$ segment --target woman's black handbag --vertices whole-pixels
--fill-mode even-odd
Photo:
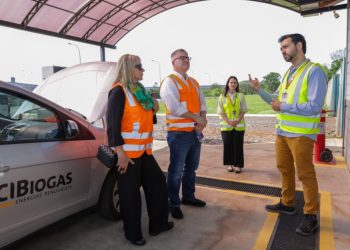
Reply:
[[[118,159],[117,154],[115,154],[111,148],[108,145],[102,144],[98,147],[97,157],[106,167],[111,168],[116,166]]]

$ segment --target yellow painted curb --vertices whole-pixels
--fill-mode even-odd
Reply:
[[[319,250],[334,250],[335,248],[334,237],[334,233],[332,215],[332,205],[331,194],[328,192],[321,192],[320,213],[320,239]]]
[[[272,234],[278,218],[278,213],[266,213],[268,214],[266,219],[260,231],[257,239],[254,246],[253,250],[258,250],[267,249]],[[227,193],[257,198],[265,198],[272,200],[276,203],[279,201],[279,198],[260,194],[256,194],[247,192],[238,191],[226,189],[212,188],[213,187],[202,186],[198,185],[198,187],[204,189],[217,191]]]
[[[253,250],[260,250],[267,249],[273,232],[278,219],[279,214],[277,213],[268,213],[268,215],[260,232],[253,248]]]
[[[319,250],[335,250],[333,223],[332,218],[332,209],[331,192],[320,191],[320,235]],[[278,213],[269,213],[260,232],[256,241],[253,249],[256,250],[267,249],[268,245],[276,223],[278,219]],[[265,195],[233,190],[216,188],[206,186],[202,186],[198,183],[196,186],[203,189],[211,190],[238,195],[260,198],[270,199],[278,202],[279,198]],[[213,177],[218,180],[235,181],[230,179],[219,178]],[[252,184],[252,182],[247,182],[239,181],[237,182],[243,183]],[[260,185],[266,185],[259,183],[253,183]],[[208,178],[214,178],[212,177],[206,177]],[[205,177],[207,176],[200,176]]]
[[[336,164],[334,165],[329,164],[325,163],[314,163],[315,166],[318,167],[335,168],[340,169],[347,169],[347,166],[345,160],[343,156],[334,156],[335,160],[336,160]]]

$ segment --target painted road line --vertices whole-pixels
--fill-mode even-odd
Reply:
[[[334,236],[334,232],[332,216],[332,203],[331,196],[330,192],[321,192],[320,213],[320,245],[319,249],[322,250],[333,250],[335,249]]]
[[[331,196],[330,192],[320,191],[320,232],[319,237],[320,241],[319,248],[321,250],[334,250],[334,231],[332,217],[332,207]],[[253,249],[255,250],[266,249],[268,245],[274,229],[278,219],[278,213],[268,213],[267,217],[256,241]],[[257,194],[248,192],[225,189],[211,187],[199,185],[197,184],[196,186],[203,189],[211,190],[238,195],[274,200],[276,204],[279,200],[279,197],[274,197],[262,194]],[[214,179],[229,181],[233,181],[232,179],[218,178]],[[255,182],[254,184],[260,185],[264,185],[264,184]],[[239,183],[247,183],[251,184],[253,182],[241,182]]]
[[[263,225],[260,231],[257,239],[255,243],[253,248],[254,250],[258,250],[267,249],[268,245],[278,219],[278,213],[268,213],[267,211],[267,216]],[[199,188],[221,192],[237,195],[247,196],[249,197],[260,198],[269,199],[273,201],[273,203],[277,203],[279,200],[279,198],[264,195],[238,191],[225,189],[221,189],[204,186],[200,186],[198,185]]]
[[[279,215],[278,213],[268,213],[268,215],[261,230],[260,231],[257,239],[253,248],[253,250],[258,250],[267,249],[276,224],[278,219]]]
[[[317,167],[325,167],[330,168],[345,169],[346,171],[347,167],[345,160],[343,156],[336,156],[334,157],[336,162],[335,165],[325,163],[321,163],[319,162],[313,164]]]

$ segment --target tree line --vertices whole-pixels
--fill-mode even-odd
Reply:
[[[331,65],[323,65],[324,69],[325,69],[328,80],[329,80],[334,76],[341,66],[344,59],[343,50],[337,50],[331,54],[332,61]],[[262,78],[261,87],[266,91],[270,93],[274,93],[280,84],[283,77],[278,73],[274,72],[271,72]],[[223,90],[223,86],[216,83],[209,88],[202,89],[202,91],[206,97],[218,97]],[[240,92],[246,95],[251,95],[256,93],[249,84],[248,79],[243,81],[239,82],[239,88]]]
[[[327,75],[329,81],[333,77],[341,66],[344,59],[343,50],[337,50],[331,54],[332,61],[331,65],[323,65]],[[278,73],[274,72],[271,72],[262,78],[261,87],[266,91],[270,93],[274,93],[280,84],[282,76]],[[222,92],[224,87],[223,84],[215,83],[209,86],[203,87],[201,89],[205,97],[218,97]],[[249,80],[244,80],[239,82],[239,91],[246,95],[251,95],[256,93],[249,84]],[[159,86],[153,86],[152,90],[156,95],[159,99]]]

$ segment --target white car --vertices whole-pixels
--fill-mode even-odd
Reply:
[[[119,208],[119,198],[117,190],[117,172],[115,168],[110,170],[95,158],[99,144],[103,143],[105,131],[85,119],[76,112],[70,111],[41,96],[18,87],[0,81],[0,248],[5,246],[47,225],[67,216],[97,204],[102,215],[110,219],[116,219],[120,217]]]

